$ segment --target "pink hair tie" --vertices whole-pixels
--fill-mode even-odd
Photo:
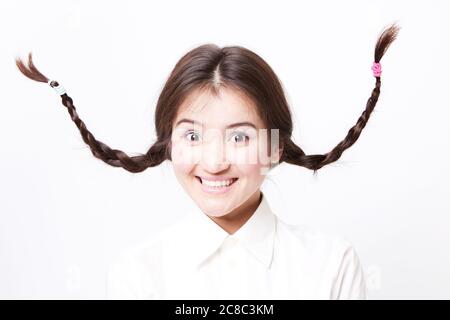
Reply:
[[[381,64],[376,62],[374,62],[372,67],[371,68],[373,72],[373,75],[376,77],[380,77],[381,75],[382,70],[381,68]]]

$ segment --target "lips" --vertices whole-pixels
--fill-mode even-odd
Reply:
[[[230,186],[239,179],[237,178],[226,178],[218,180],[217,178],[213,179],[210,180],[208,179],[205,180],[212,181],[221,181],[232,180],[231,184],[228,186]],[[199,180],[200,183],[203,183],[202,179],[203,178],[199,176],[195,176],[197,180]]]
[[[202,191],[206,194],[208,194],[214,196],[225,196],[229,191],[234,189],[234,183],[239,179],[237,178],[232,178],[227,180],[231,180],[230,184],[226,186],[215,186],[207,185],[206,183],[202,183],[202,181],[201,177],[197,176],[195,176],[195,177],[199,183],[199,186]],[[214,180],[217,181],[224,181],[222,180]]]

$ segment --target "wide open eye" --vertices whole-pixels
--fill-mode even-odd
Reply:
[[[250,139],[250,137],[244,133],[242,132],[235,132],[237,133],[233,133],[231,136],[232,141],[236,143],[237,144],[246,144]]]
[[[192,131],[189,131],[185,133],[185,138],[190,142],[198,142],[200,138],[200,137],[196,132]]]

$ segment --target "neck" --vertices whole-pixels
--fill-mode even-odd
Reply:
[[[262,199],[262,192],[258,189],[247,201],[240,206],[229,213],[223,216],[219,217],[210,217],[215,223],[230,234],[234,233],[242,227],[251,217],[258,207]]]

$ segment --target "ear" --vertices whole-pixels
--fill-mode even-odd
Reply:
[[[279,149],[278,158],[278,162],[279,162],[282,156],[284,150],[284,146],[281,146]]]
[[[279,165],[280,160],[282,156],[284,148],[285,147],[281,146],[274,150],[276,152],[273,152],[273,153],[270,160],[270,168],[274,168],[275,166]]]

